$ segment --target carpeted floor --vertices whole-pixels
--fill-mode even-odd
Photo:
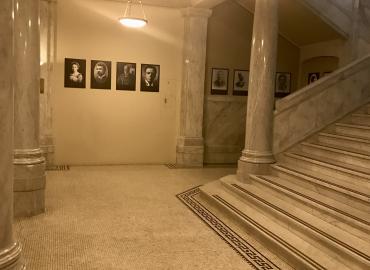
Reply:
[[[218,178],[224,175],[235,173],[235,168],[175,169],[170,169],[165,166],[101,166],[97,167],[73,167],[68,171],[49,171],[47,177],[46,202],[46,213],[35,217],[15,220],[15,231],[17,239],[23,244],[24,249],[23,254],[29,270],[80,270],[147,269],[254,269],[212,230],[207,226],[176,198],[176,194]]]

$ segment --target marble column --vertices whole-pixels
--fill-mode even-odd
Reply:
[[[186,167],[203,167],[204,147],[202,131],[203,127],[203,113],[206,55],[207,29],[208,19],[212,13],[210,9],[192,8],[187,8],[182,10],[184,18],[185,32],[183,54],[183,80],[181,92],[180,113],[180,126],[179,135],[177,141],[177,154],[176,161],[178,165]]]
[[[16,67],[15,78],[14,141],[14,212],[15,216],[31,216],[44,212],[45,170],[45,160],[39,145],[39,98],[40,76],[40,59],[39,8],[39,0],[15,0],[15,7],[14,50]]]
[[[1,0],[0,5],[0,55],[2,66],[4,67],[0,73],[0,270],[24,269],[21,259],[21,246],[15,240],[13,236],[12,226],[13,218],[13,128],[14,120],[13,116],[14,102],[13,78],[14,72],[13,41],[13,28],[14,24],[13,9],[13,0]]]
[[[278,29],[278,0],[256,0],[254,17],[252,43],[250,66],[249,88],[247,110],[246,129],[245,148],[238,163],[238,173],[239,179],[244,180],[248,179],[248,174],[258,174],[267,172],[270,164],[275,162],[272,151],[273,141],[273,118],[275,77],[277,53]]]
[[[56,45],[56,0],[42,0],[40,3],[40,50],[41,83],[42,83],[40,94],[40,146],[43,152],[43,154],[46,160],[46,168],[53,168],[54,164],[54,140],[52,130],[52,107],[51,103],[52,89],[52,81],[54,73]]]

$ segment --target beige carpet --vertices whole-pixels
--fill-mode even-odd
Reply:
[[[235,168],[175,169],[170,169],[164,166],[103,166],[99,167],[72,167],[70,171],[49,171],[47,177],[46,202],[46,213],[32,218],[15,220],[15,234],[24,246],[23,254],[29,270],[71,270],[152,269],[254,269],[213,231],[198,218],[183,204],[175,196],[186,190],[235,172]]]

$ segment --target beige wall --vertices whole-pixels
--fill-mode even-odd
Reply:
[[[240,156],[240,152],[244,146],[245,120],[247,97],[232,96],[233,76],[234,69],[244,69],[249,70],[250,55],[253,25],[253,14],[247,11],[234,1],[227,1],[213,8],[213,13],[209,20],[208,32],[205,94],[204,127],[205,149],[205,161],[209,163],[235,163]],[[299,63],[299,48],[294,45],[281,36],[279,36],[278,47],[277,72],[290,72],[292,77],[291,88],[293,92],[297,87]],[[227,96],[222,96],[210,95],[211,83],[211,72],[212,68],[225,68],[229,69],[229,91]]]
[[[64,0],[58,2],[58,45],[56,71],[53,99],[54,132],[56,148],[56,162],[60,164],[113,164],[136,163],[168,163],[175,162],[177,122],[177,98],[181,84],[181,72],[183,25],[183,18],[178,10],[144,6],[149,22],[148,26],[139,30],[127,29],[120,25],[117,20],[124,10],[125,6],[123,2],[94,0]],[[86,89],[64,88],[64,57],[87,59]],[[112,90],[102,90],[90,89],[90,60],[112,61]],[[137,83],[135,92],[115,90],[116,61],[137,63]],[[161,64],[160,93],[139,92],[140,80],[138,76],[141,63]]]

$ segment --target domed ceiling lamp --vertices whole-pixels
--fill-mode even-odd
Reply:
[[[140,6],[142,16],[132,16],[131,13],[131,9],[133,4],[131,0],[128,0],[127,2],[125,11],[123,17],[121,17],[118,19],[121,24],[128,27],[135,28],[139,28],[145,26],[148,22],[148,20],[146,18],[146,17],[141,0],[137,0]]]

